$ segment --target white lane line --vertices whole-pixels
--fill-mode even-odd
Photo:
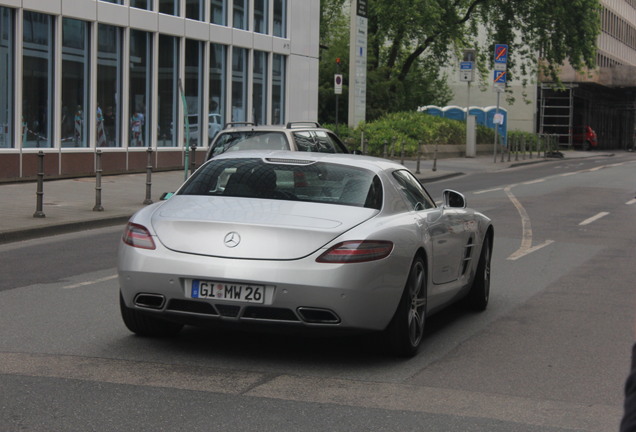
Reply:
[[[517,209],[521,217],[522,229],[522,239],[521,244],[519,248],[513,255],[521,253],[531,248],[532,246],[532,230],[529,216],[517,198],[512,194],[510,185],[504,189],[504,191],[513,204]]]
[[[544,182],[546,181],[546,178],[543,178],[539,179],[522,183],[524,185],[529,185]]]
[[[91,281],[86,281],[71,285],[64,286],[63,289],[73,289],[90,285],[92,285],[103,282],[115,279],[119,276],[116,275],[113,275],[109,276]]]
[[[551,244],[554,243],[554,240],[546,240],[546,241],[540,244],[525,250],[520,249],[515,252],[508,257],[507,260],[513,260],[513,261],[523,257],[542,248]]]
[[[626,205],[632,205],[636,203],[636,199],[633,199],[627,202],[626,201]]]
[[[579,223],[579,226],[587,225],[597,220],[610,214],[609,212],[601,212],[596,215],[585,220]]]
[[[491,189],[478,191],[474,192],[475,195],[487,193],[491,192],[500,191],[504,189],[500,187],[501,188],[497,188]]]
[[[568,173],[559,174],[559,176],[564,177],[573,175],[581,173],[579,172],[566,172]]]

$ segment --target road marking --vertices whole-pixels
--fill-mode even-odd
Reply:
[[[570,176],[573,175],[581,173],[579,172],[567,172],[569,173],[564,173],[559,175],[559,176],[564,177]]]
[[[627,202],[626,201],[626,205],[631,205],[636,203],[636,199],[633,199]]]
[[[536,428],[584,431],[607,431],[622,414],[622,407],[605,404],[587,404],[565,401],[535,399],[527,397],[458,389],[421,386],[405,383],[377,382],[340,378],[329,378],[245,371],[201,366],[156,363],[144,361],[41,354],[0,352],[0,374],[68,379],[82,382],[94,382],[150,388],[176,389],[230,395],[240,398],[262,398],[268,400],[288,401],[422,413],[469,417],[480,419],[491,419],[525,425],[532,425]]]
[[[115,279],[119,276],[116,275],[113,275],[109,276],[91,281],[86,281],[71,285],[64,286],[63,289],[73,289],[90,285],[92,285],[103,282]]]
[[[553,240],[548,240],[541,244],[533,247],[532,244],[532,229],[530,219],[525,209],[520,202],[511,191],[512,186],[508,186],[504,190],[506,194],[518,211],[521,217],[522,227],[522,240],[519,249],[509,256],[506,260],[516,260],[540,249],[554,242]]]
[[[609,212],[601,212],[596,215],[585,220],[579,223],[579,226],[587,225],[597,220],[610,214]]]
[[[543,178],[539,179],[522,183],[524,185],[529,185],[544,182],[546,181],[546,178]]]
[[[540,249],[553,243],[555,242],[552,240],[546,240],[546,241],[538,245],[528,248],[530,249],[522,250],[520,249],[515,252],[508,257],[507,260],[516,260],[525,256]]]
[[[483,190],[475,192],[474,193],[475,195],[487,193],[491,192],[500,191],[504,189],[504,188],[499,187],[501,188],[487,189],[489,190]]]

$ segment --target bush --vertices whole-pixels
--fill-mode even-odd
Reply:
[[[465,144],[466,129],[465,122],[438,117],[416,112],[401,112],[388,114],[377,120],[367,123],[361,123],[354,131],[346,125],[338,125],[337,131],[334,124],[326,124],[322,126],[335,131],[351,150],[359,149],[362,135],[368,143],[366,150],[367,155],[383,156],[386,147],[387,155],[400,155],[403,145],[405,157],[414,157],[417,153],[419,144]],[[494,130],[481,126],[477,126],[477,143],[482,144],[492,143],[494,139]]]

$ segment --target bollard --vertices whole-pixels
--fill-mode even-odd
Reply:
[[[101,175],[102,171],[101,166],[101,158],[102,154],[101,150],[96,150],[95,157],[96,155],[96,188],[95,186],[96,191],[95,206],[93,207],[93,211],[103,211],[104,209],[101,203],[101,194],[102,190],[101,183]]]
[[[436,165],[437,163],[437,156],[438,148],[438,144],[436,141],[434,149],[434,155],[433,166],[432,171],[436,171],[437,169]]]
[[[38,155],[38,166],[37,181],[36,204],[36,210],[32,217],[36,218],[44,218],[45,216],[43,209],[43,189],[44,167],[44,152],[39,150]]]
[[[421,154],[421,149],[422,145],[421,141],[419,142],[418,143],[417,157],[416,170],[416,174],[420,174],[420,170]]]
[[[400,158],[401,156],[401,164],[404,165],[404,140],[402,140],[401,143]]]
[[[392,139],[390,151],[390,158],[393,159],[395,155],[395,148],[397,140],[397,137],[394,136]]]
[[[144,205],[152,204],[153,202],[151,198],[151,192],[152,182],[151,178],[152,174],[152,154],[153,150],[152,147],[148,147],[147,150],[146,183],[146,194],[145,199],[143,202]]]
[[[190,146],[190,175],[195,171],[196,163],[195,159],[196,145],[195,146],[194,144]]]
[[[388,144],[386,140],[385,140],[383,144],[383,157],[386,159],[388,155],[387,150],[387,148]]]
[[[368,139],[365,139],[363,142],[362,155],[366,155],[367,154],[369,142]]]

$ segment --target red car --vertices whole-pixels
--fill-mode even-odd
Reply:
[[[596,148],[598,146],[597,135],[593,129],[589,126],[575,126],[572,131],[572,145],[575,147],[579,147],[583,150],[588,150]]]

